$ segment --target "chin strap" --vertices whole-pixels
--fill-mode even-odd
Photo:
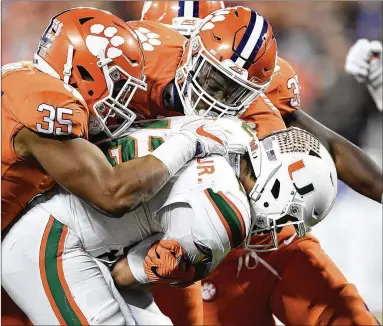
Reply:
[[[74,49],[73,45],[69,45],[68,48],[67,60],[64,66],[63,74],[64,76],[63,80],[65,84],[69,84],[69,80],[71,76],[72,67],[72,63],[73,59]]]
[[[258,256],[256,252],[252,250],[248,250],[248,252],[243,256],[239,257],[238,263],[237,274],[237,278],[243,266],[243,264],[250,270],[251,270],[255,269],[258,265],[260,263],[265,266],[265,268],[269,270],[272,274],[276,276],[277,278],[282,279],[279,275],[278,273],[273,267],[260,257]],[[250,257],[254,259],[255,262],[253,266],[250,266]]]
[[[113,83],[110,77],[109,73],[108,64],[112,63],[113,61],[112,59],[108,58],[105,57],[105,50],[104,48],[100,48],[99,51],[99,61],[97,62],[97,66],[101,68],[102,68],[105,78],[109,93],[112,89],[112,87]]]

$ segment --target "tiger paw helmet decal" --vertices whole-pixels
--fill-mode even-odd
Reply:
[[[147,29],[143,27],[140,27],[136,30],[134,30],[142,44],[144,51],[154,51],[156,45],[161,45],[161,41],[158,38],[161,36],[156,33],[151,32]]]
[[[123,37],[116,35],[118,30],[114,27],[106,27],[101,24],[95,24],[90,27],[91,34],[86,37],[86,45],[88,49],[94,57],[99,57],[100,48],[106,49],[105,57],[111,59],[117,58],[123,54],[123,51],[118,47],[125,43],[125,41]]]

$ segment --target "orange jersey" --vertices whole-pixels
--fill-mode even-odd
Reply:
[[[51,188],[55,183],[34,158],[22,158],[18,156],[13,147],[14,138],[18,131],[24,127],[29,129],[46,137],[78,137],[87,138],[88,128],[88,109],[80,94],[70,86],[66,85],[60,80],[41,72],[34,68],[30,62],[19,62],[21,63],[10,64],[2,67],[2,177],[2,197],[1,201],[2,211],[1,215],[2,221],[2,229],[6,228],[24,209],[30,200],[37,195]]]
[[[300,88],[297,75],[289,63],[278,56],[276,67],[269,88],[254,101],[244,113],[241,118],[251,123],[252,122],[256,123],[256,129],[258,137],[263,137],[274,131],[284,129],[285,125],[281,118],[294,111],[300,108]]]
[[[145,118],[156,118],[159,116],[166,116],[183,115],[183,112],[178,112],[171,110],[172,104],[166,105],[165,88],[168,86],[173,86],[172,92],[176,92],[175,86],[171,83],[175,77],[177,68],[183,52],[183,48],[186,38],[177,32],[158,22],[146,21],[132,21],[127,23],[137,34],[142,44],[145,57],[145,68],[146,82],[148,86],[147,92],[141,90],[137,91],[131,103],[132,108],[143,114]]]
[[[271,83],[265,94],[275,107],[279,110],[283,118],[288,114],[300,108],[300,90],[301,90],[296,72],[288,62],[279,57],[278,56],[275,71],[273,75]]]
[[[258,254],[262,259],[278,273],[280,279],[262,264],[258,262],[250,252],[230,260],[225,260],[212,274],[202,281],[203,313],[203,325],[275,325],[273,314],[285,325],[379,325],[369,310],[353,284],[349,283],[341,272],[321,248],[317,239],[310,234],[301,239],[295,237],[296,233],[292,225],[284,228],[278,236],[280,247],[274,251]]]

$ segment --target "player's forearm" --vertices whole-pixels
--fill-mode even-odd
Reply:
[[[112,273],[111,274],[117,286],[131,286],[138,285],[139,283],[134,277],[129,266],[128,262],[126,257],[117,262],[113,269]]]
[[[338,178],[359,193],[378,202],[381,202],[383,190],[383,178],[382,171],[368,155],[364,153],[361,149],[339,136],[340,139],[334,139],[331,143],[331,151],[337,168]]]
[[[134,208],[138,205],[148,200],[163,187],[173,174],[195,155],[195,142],[182,135],[175,136],[157,149],[150,155],[140,158],[112,167],[102,152],[98,147],[83,139],[74,139],[63,141],[42,138],[29,130],[24,129],[18,133],[17,143],[24,155],[30,155],[34,157],[55,181],[72,193],[96,208],[110,215],[118,217]]]
[[[28,137],[27,146],[29,152],[42,166],[55,181],[72,193],[99,210],[110,215],[118,217],[132,209],[156,190],[152,183],[156,183],[157,187],[163,186],[169,178],[168,170],[162,163],[154,158],[148,157],[129,162],[113,168],[99,148],[84,139],[74,139],[63,141],[51,139],[45,139],[30,131],[24,129],[17,140]],[[148,191],[148,195],[144,196],[145,191]]]
[[[112,207],[114,215],[116,213],[125,213],[132,210],[139,205],[151,199],[169,180],[171,176],[167,167],[158,159],[152,155],[148,155],[143,157],[132,160],[114,167],[114,174],[113,181],[109,182],[108,191],[108,197],[114,204],[110,203],[111,206],[104,208],[110,211]],[[103,207],[104,204],[108,205],[108,203],[102,203]]]
[[[357,192],[380,203],[383,189],[382,180],[382,171],[367,154],[366,154],[359,148],[336,133],[327,128],[305,113],[300,110],[298,110],[289,115],[285,121],[288,126],[296,126],[306,130],[312,133],[320,139],[329,150],[334,160],[336,166],[339,179],[344,182]]]

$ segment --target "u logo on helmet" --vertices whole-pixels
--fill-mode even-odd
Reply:
[[[294,172],[304,168],[305,166],[303,161],[301,160],[299,160],[289,165],[288,168],[289,175],[291,180],[294,181],[293,178],[293,174]],[[314,191],[315,190],[313,184],[311,183],[307,185],[300,188],[299,189],[293,181],[293,184],[298,193],[302,196],[304,196]]]
[[[258,146],[256,142],[254,141],[256,140],[251,140],[249,144],[250,149],[251,153],[250,153],[253,159],[256,159],[258,155]]]

